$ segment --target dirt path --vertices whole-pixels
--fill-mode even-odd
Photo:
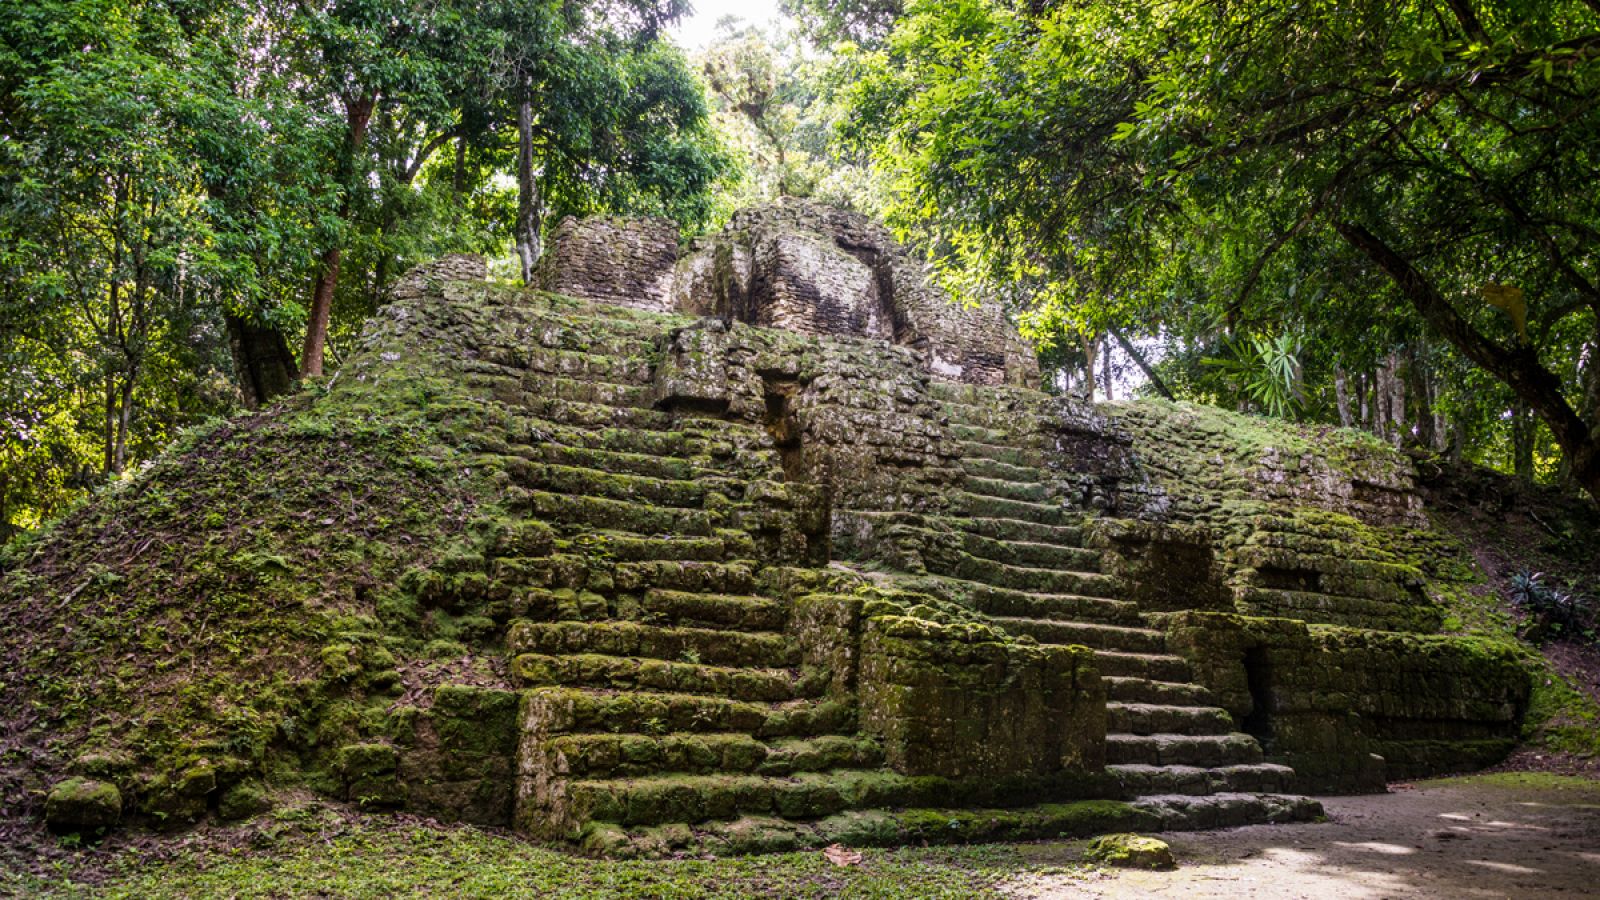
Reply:
[[[1341,900],[1406,897],[1489,898],[1600,897],[1600,781],[1544,775],[1511,773],[1400,786],[1389,795],[1324,798],[1330,822],[1310,825],[1251,827],[1211,833],[1165,835],[1180,863],[1173,872],[1121,872],[1093,875],[1034,875],[1005,885],[1006,892],[1018,898],[1275,898],[1337,898]],[[1068,863],[1074,851],[1063,845],[1041,845],[1041,863],[1053,852]]]

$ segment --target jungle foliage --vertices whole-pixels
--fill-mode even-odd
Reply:
[[[1595,148],[1600,126],[1600,5],[1590,2],[1495,0],[1232,2],[1209,0],[1027,4],[998,0],[912,1],[881,46],[853,50],[855,116],[845,136],[896,177],[896,219],[952,272],[980,282],[1019,286],[1036,332],[1048,341],[1118,332],[1167,344],[1163,381],[1185,395],[1283,415],[1366,426],[1393,439],[1512,464],[1531,475],[1536,455],[1572,482],[1600,495],[1600,254]]]
[[[662,214],[695,231],[711,214],[712,185],[728,164],[710,129],[705,92],[680,51],[659,39],[660,29],[685,11],[677,0],[317,0],[229,0],[43,0],[0,5],[0,537],[50,518],[93,486],[151,456],[185,426],[262,401],[338,364],[390,283],[414,263],[462,250],[499,255],[563,215],[608,211]]]

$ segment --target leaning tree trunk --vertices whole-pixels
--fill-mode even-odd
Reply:
[[[1542,364],[1534,347],[1524,341],[1506,347],[1480,334],[1416,268],[1363,225],[1339,221],[1333,226],[1343,239],[1387,275],[1430,328],[1454,346],[1464,356],[1509,386],[1515,395],[1544,422],[1570,461],[1574,479],[1594,498],[1600,502],[1600,439],[1586,418],[1575,411],[1567,401],[1561,379]]]

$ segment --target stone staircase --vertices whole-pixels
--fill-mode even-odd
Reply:
[[[924,554],[927,570],[999,626],[1046,644],[1080,644],[1092,648],[1107,687],[1107,770],[1117,778],[1128,795],[1168,804],[1177,796],[1217,796],[1242,819],[1275,808],[1294,775],[1289,768],[1264,762],[1262,748],[1254,737],[1237,731],[1232,717],[1193,678],[1187,661],[1168,651],[1164,632],[1147,626],[1136,603],[1120,599],[1116,579],[1101,573],[1099,553],[1084,546],[1080,516],[1051,501],[1052,472],[1045,466],[1045,449],[1033,428],[1038,395],[1009,391],[1015,406],[974,404],[971,387],[934,385],[960,452],[963,475],[947,522],[962,534],[955,552]]]
[[[707,409],[661,409],[657,371],[670,330],[691,320],[552,298],[515,309],[517,332],[532,336],[512,358],[473,361],[474,376],[497,400],[504,426],[483,439],[504,477],[501,505],[506,514],[480,560],[442,565],[424,600],[478,621],[478,642],[502,646],[510,685],[519,695],[513,823],[522,832],[604,853],[666,853],[699,846],[744,853],[843,840],[848,843],[1009,839],[1132,829],[1187,828],[1306,818],[1316,810],[1297,799],[1221,793],[1266,789],[1258,747],[1230,730],[1154,632],[1084,545],[1081,524],[1050,503],[1037,449],[1006,443],[1012,436],[957,417],[965,451],[953,518],[928,569],[963,592],[995,626],[1045,642],[1091,646],[1112,679],[1110,769],[1009,777],[906,775],[889,766],[883,744],[862,730],[855,693],[840,692],[827,666],[809,665],[795,622],[794,578],[827,581],[829,525],[815,486],[791,481],[785,454],[792,436],[770,422]],[[1143,795],[1133,804],[1109,801],[1129,793]]]

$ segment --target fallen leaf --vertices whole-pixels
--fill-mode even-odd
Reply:
[[[860,852],[847,848],[840,844],[835,843],[825,848],[823,852],[826,858],[836,866],[852,866],[860,863],[863,857]]]

